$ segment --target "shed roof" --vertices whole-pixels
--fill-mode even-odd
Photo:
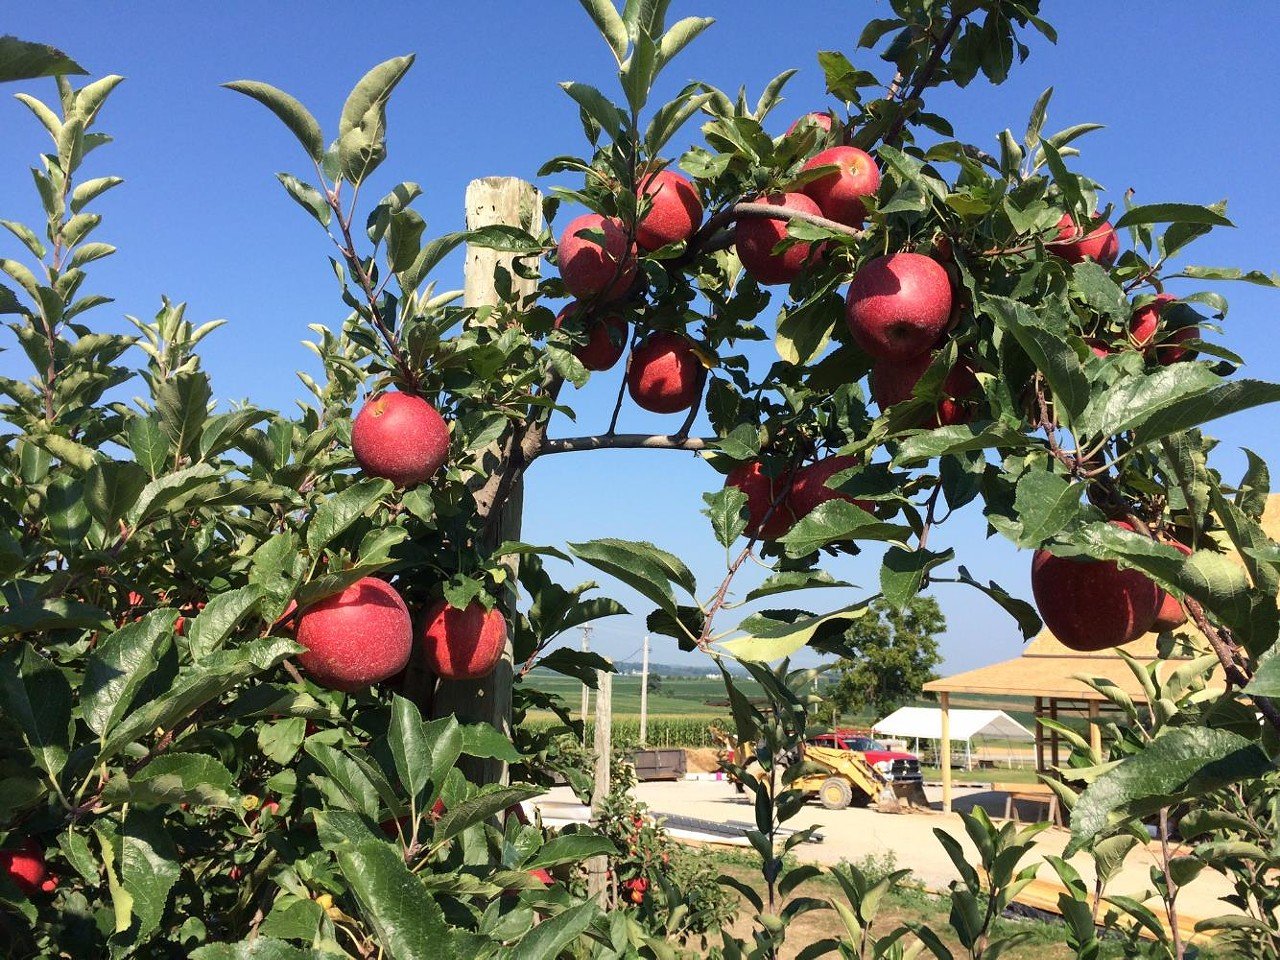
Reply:
[[[929,682],[922,688],[927,692],[973,694],[1018,698],[1046,698],[1103,701],[1102,696],[1078,678],[1082,676],[1109,681],[1138,702],[1145,702],[1145,694],[1141,684],[1115,649],[1084,653],[1068,649],[1046,629],[1028,643],[1021,656]],[[1164,675],[1187,659],[1187,654],[1167,653],[1162,658],[1157,650],[1161,634],[1149,633],[1120,648],[1143,664],[1168,660],[1160,669]],[[1280,539],[1280,493],[1269,497],[1262,521],[1263,529],[1272,540]],[[1221,673],[1215,673],[1211,684],[1222,685]]]

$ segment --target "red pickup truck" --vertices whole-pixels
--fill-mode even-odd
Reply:
[[[808,740],[815,746],[855,751],[863,754],[868,762],[889,782],[923,781],[918,757],[910,753],[888,749],[883,743],[864,735],[838,730],[832,733],[816,735]]]

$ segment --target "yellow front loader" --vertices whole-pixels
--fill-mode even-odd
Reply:
[[[852,804],[871,805],[883,812],[900,812],[903,806],[929,808],[922,784],[918,781],[890,781],[866,761],[865,757],[856,751],[809,745],[804,747],[804,762],[819,769],[799,777],[791,783],[794,788],[814,793],[825,808],[836,810],[846,808]]]

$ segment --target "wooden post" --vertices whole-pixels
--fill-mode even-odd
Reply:
[[[944,813],[952,813],[952,783],[949,702],[949,692],[940,692],[940,763],[942,772],[943,794],[943,802],[942,809]]]
[[[642,650],[642,662],[639,729],[639,746],[644,749],[647,745],[648,693],[649,663],[649,634],[645,633],[643,641]]]
[[[585,745],[587,720],[589,715],[590,687],[584,682],[581,689],[581,709],[580,714],[583,727],[583,740]],[[581,649],[584,653],[589,651],[589,645],[590,637],[593,627],[589,625],[581,626]]]
[[[611,786],[611,704],[612,674],[598,670],[596,706],[594,748],[595,752],[595,779],[593,788],[590,821],[593,826],[598,823]],[[590,858],[587,865],[588,879],[588,896],[594,898],[602,906],[607,906],[608,882],[608,858],[604,855]]]
[[[1036,772],[1041,773],[1045,771],[1043,732],[1040,722],[1043,712],[1043,701],[1041,697],[1036,697],[1034,701],[1034,743]]]
[[[1055,726],[1050,732],[1050,751],[1052,766],[1056,769],[1060,764],[1059,746],[1060,740],[1058,731]],[[1058,721],[1058,702],[1056,698],[1050,698],[1049,703],[1049,709],[1050,719],[1056,722]]]
[[[1088,712],[1090,728],[1090,746],[1096,758],[1102,758],[1102,734],[1100,718],[1100,703],[1095,700],[1088,700]]]
[[[512,648],[509,641],[497,667],[489,676],[473,681],[440,680],[432,697],[431,712],[434,717],[453,715],[461,722],[486,722],[510,736],[513,673]],[[468,230],[497,224],[516,226],[536,234],[542,229],[541,198],[534,186],[513,177],[489,177],[470,182],[465,194],[465,219]],[[512,269],[513,255],[468,245],[464,268],[464,305],[470,307],[497,306],[503,301],[495,279],[500,269],[509,273],[512,297],[517,301],[536,292],[536,281],[519,277]],[[493,525],[490,541],[479,546],[487,552],[506,540],[520,539],[523,485],[517,484],[502,507],[501,521]],[[507,767],[501,760],[464,757],[459,766],[468,777],[479,784],[507,782]],[[516,595],[515,589],[516,557],[505,559],[511,571],[510,586],[500,604],[509,613],[515,609]],[[502,448],[497,442],[483,454],[483,478],[497,470]]]

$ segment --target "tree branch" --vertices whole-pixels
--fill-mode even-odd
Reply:
[[[682,437],[678,434],[664,435],[630,434],[608,434],[582,437],[544,440],[538,455],[605,449],[665,449],[697,452],[708,449],[716,442],[716,438]]]
[[[907,104],[919,99],[925,89],[929,86],[947,48],[952,41],[964,17],[958,14],[953,14],[948,21],[941,35],[935,39],[929,58],[916,74],[910,89],[900,103],[897,116],[882,138],[883,143],[891,144],[901,135],[907,119]]]

